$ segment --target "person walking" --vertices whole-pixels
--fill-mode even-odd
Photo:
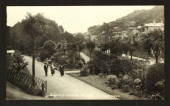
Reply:
[[[44,65],[45,76],[48,76],[48,64],[46,62]]]
[[[52,77],[55,73],[55,69],[53,63],[50,65],[51,73]]]
[[[64,76],[64,66],[62,65],[59,66],[60,75],[63,76]]]

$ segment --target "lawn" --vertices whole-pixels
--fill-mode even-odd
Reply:
[[[69,73],[69,75],[78,79],[90,85],[92,85],[92,86],[101,90],[112,95],[118,96],[117,97],[121,100],[142,100],[144,99],[133,95],[130,95],[127,91],[127,93],[122,91],[119,89],[112,89],[105,84],[106,80],[106,78],[104,77],[100,77],[97,75],[91,75],[84,77],[80,77],[79,73]]]

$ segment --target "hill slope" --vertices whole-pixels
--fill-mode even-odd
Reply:
[[[146,23],[149,23],[154,21],[159,22],[162,20],[164,21],[164,7],[162,6],[157,6],[149,10],[137,10],[129,14],[124,17],[122,17],[118,19],[115,21],[113,21],[106,24],[110,25],[112,27],[117,26],[115,27],[119,27],[123,30],[125,30],[129,27],[127,26],[135,26],[142,25]],[[99,26],[98,24],[97,26],[93,26],[89,27],[88,31],[89,30],[91,32],[96,32],[94,33],[98,32],[98,30],[104,25]]]

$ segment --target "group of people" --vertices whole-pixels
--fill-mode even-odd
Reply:
[[[46,63],[45,62],[44,67],[45,76],[48,76],[48,67],[50,67],[52,77],[55,73],[55,70],[58,70],[59,71],[61,76],[64,76],[64,66],[62,65],[57,66],[59,67],[54,67],[53,63],[50,64]]]

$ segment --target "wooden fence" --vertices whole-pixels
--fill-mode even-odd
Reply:
[[[35,80],[35,84],[33,87],[33,79],[32,75],[29,74],[22,71],[13,70],[9,70],[7,75],[8,75],[7,77],[8,81],[9,81],[17,86],[22,89],[28,91],[26,92],[31,93],[37,95],[45,95],[45,94],[47,91],[47,81],[45,81],[37,77],[35,77],[34,82]]]

